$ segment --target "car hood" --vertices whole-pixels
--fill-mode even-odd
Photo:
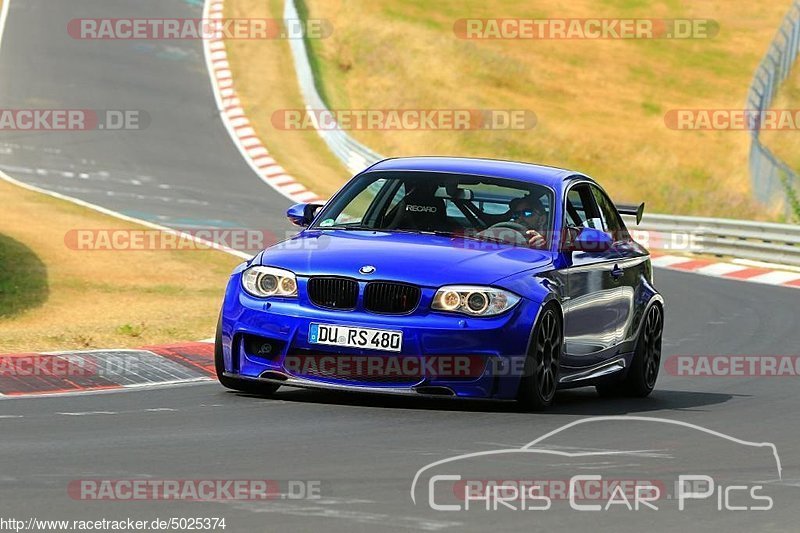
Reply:
[[[359,279],[394,280],[432,287],[455,283],[488,284],[522,271],[547,268],[552,262],[551,252],[462,238],[421,234],[371,231],[307,230],[290,239],[265,250],[261,257],[261,264],[290,270],[299,276],[322,275],[346,276]],[[375,272],[367,275],[358,272],[364,265],[374,266]]]

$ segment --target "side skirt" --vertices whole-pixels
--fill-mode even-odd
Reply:
[[[626,370],[629,366],[633,356],[633,352],[616,356],[604,362],[585,368],[579,368],[561,367],[559,379],[559,389],[564,389],[588,386],[593,385],[596,380],[617,374],[623,375]]]

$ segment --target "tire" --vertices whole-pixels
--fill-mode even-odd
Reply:
[[[659,304],[654,304],[647,310],[636,345],[633,360],[626,376],[623,380],[595,386],[601,396],[607,397],[622,396],[642,398],[648,396],[654,389],[660,368],[663,327],[663,311]]]
[[[549,305],[543,308],[533,332],[532,338],[524,367],[524,374],[521,379],[517,399],[521,407],[527,410],[541,410],[550,406],[553,402],[558,383],[559,366],[563,349],[563,323],[555,306]]]
[[[270,396],[279,389],[280,385],[253,381],[228,377],[223,375],[224,369],[224,362],[222,342],[222,318],[220,313],[216,330],[214,358],[215,368],[218,381],[226,388],[238,391],[265,396]]]

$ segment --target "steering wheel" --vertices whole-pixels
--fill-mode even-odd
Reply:
[[[519,223],[508,221],[500,222],[493,225],[486,229],[511,229],[519,232],[525,235],[529,228]]]
[[[500,222],[493,225],[480,232],[479,234],[487,234],[496,232],[498,230],[514,230],[519,236],[519,238],[513,239],[516,244],[528,244],[528,238],[526,233],[530,228],[515,222],[508,221],[504,222]]]

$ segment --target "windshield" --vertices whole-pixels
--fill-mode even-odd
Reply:
[[[414,172],[373,172],[364,174],[348,185],[345,191],[326,206],[311,228],[318,229],[359,229],[389,231],[430,232],[501,241],[512,244],[530,245],[532,230],[543,237],[545,241],[536,241],[536,247],[547,246],[546,236],[551,234],[553,217],[553,192],[545,186],[521,181],[457,174]]]

